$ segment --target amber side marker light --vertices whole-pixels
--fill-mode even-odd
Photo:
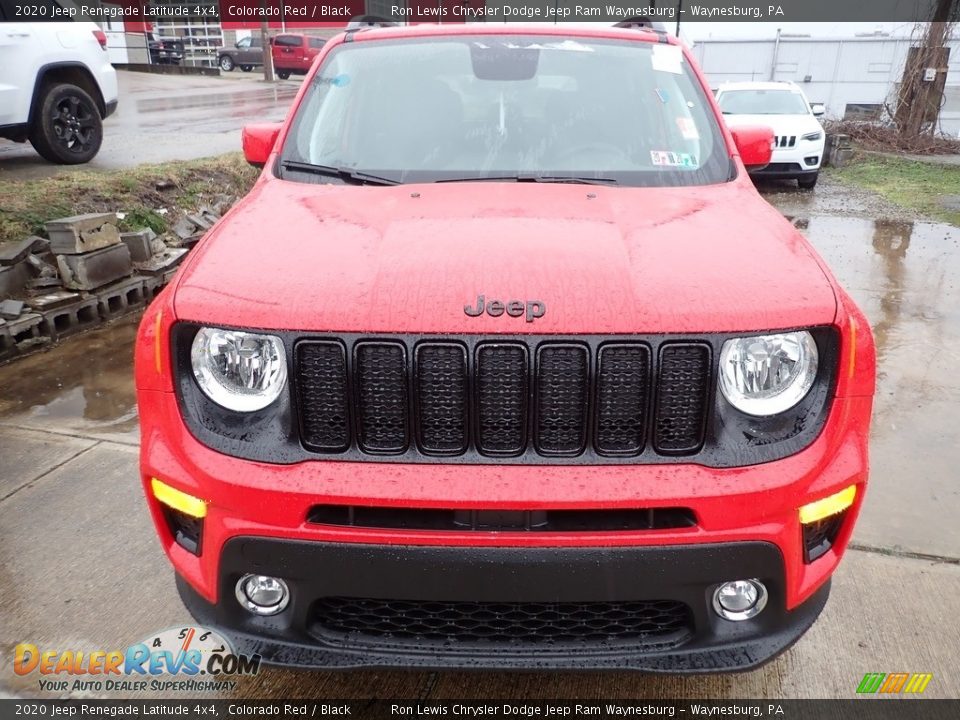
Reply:
[[[847,511],[854,502],[856,495],[856,486],[849,486],[843,490],[825,498],[803,506],[798,510],[801,524],[804,562],[808,564],[827,554],[835,543],[843,526]]]
[[[151,478],[151,485],[152,492],[158,501],[171,508],[191,517],[198,518],[204,518],[207,513],[207,502],[169,486],[156,478]]]
[[[852,505],[856,496],[856,486],[852,485],[840,491],[817,501],[802,506],[799,510],[799,516],[801,524],[809,524],[842,512]]]

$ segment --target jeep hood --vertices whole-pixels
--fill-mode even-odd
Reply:
[[[178,318],[219,325],[318,331],[403,333],[635,333],[763,330],[832,323],[837,308],[832,279],[802,236],[744,180],[722,185],[681,188],[618,188],[564,184],[472,182],[384,187],[300,184],[266,177],[201,241],[178,276],[173,307]],[[480,294],[488,300],[540,301],[547,307],[544,316],[529,324],[524,317],[466,316],[464,306],[476,306]]]

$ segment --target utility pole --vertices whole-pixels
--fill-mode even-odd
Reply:
[[[939,108],[933,105],[943,87],[945,78],[939,77],[941,71],[946,72],[949,51],[945,44],[956,16],[957,0],[937,0],[933,16],[921,45],[910,49],[905,65],[895,118],[900,134],[905,137],[918,137],[925,122],[935,123],[939,114]],[[934,68],[938,72],[931,81],[924,78],[926,68]]]
[[[272,46],[269,41],[270,41],[268,22],[266,18],[266,4],[265,0],[261,0],[260,5],[262,10],[260,31],[261,35],[261,46],[263,50],[264,64],[263,62],[264,72],[264,79],[269,82],[273,82],[275,79],[272,55]]]

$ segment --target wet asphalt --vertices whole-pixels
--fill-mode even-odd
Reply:
[[[764,188],[765,195],[810,239],[869,317],[877,341],[879,372],[873,427],[871,485],[851,548],[835,576],[832,596],[821,619],[795,647],[761,670],[731,676],[665,677],[620,673],[572,673],[369,671],[333,673],[269,669],[242,681],[229,695],[236,698],[575,698],[852,697],[865,672],[933,672],[926,697],[960,697],[957,663],[960,638],[960,487],[957,480],[960,463],[960,376],[955,366],[960,354],[960,228],[919,220],[875,198],[845,188],[828,178],[811,194],[779,185]],[[131,364],[137,318],[127,318],[0,369],[0,692],[35,697],[58,696],[38,689],[37,676],[15,676],[11,662],[14,645],[26,641],[49,648],[113,649],[125,647],[164,628],[191,622],[174,591],[173,574],[157,542],[142,497],[137,471],[138,427]]]
[[[240,150],[240,127],[249,123],[281,121],[301,84],[298,78],[270,83],[263,82],[262,75],[237,71],[217,77],[164,75],[124,71],[117,72],[119,87],[118,110],[104,121],[104,139],[100,151],[93,161],[83,166],[64,167],[45,162],[28,143],[19,144],[0,139],[0,180],[30,179],[80,171],[114,170],[144,164],[213,156]]]

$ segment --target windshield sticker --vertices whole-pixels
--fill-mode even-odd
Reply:
[[[657,44],[652,46],[651,51],[651,61],[653,70],[677,74],[681,74],[682,51],[679,46],[663,44]]]
[[[694,169],[698,167],[696,157],[688,153],[678,153],[670,151],[650,151],[652,164],[656,166],[675,167],[680,167]]]
[[[699,140],[699,133],[693,120],[689,117],[676,117],[676,123],[680,131],[683,138],[689,140]]]

